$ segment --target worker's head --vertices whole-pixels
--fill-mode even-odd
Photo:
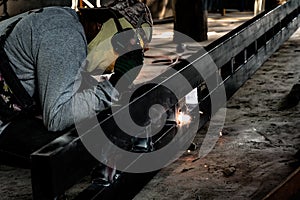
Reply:
[[[82,21],[84,26],[88,43],[88,71],[94,71],[95,69],[99,69],[108,71],[112,71],[114,62],[119,55],[128,51],[132,50],[132,48],[137,48],[135,45],[140,45],[138,48],[146,48],[148,43],[151,41],[152,33],[152,26],[153,24],[151,14],[147,6],[137,0],[117,0],[104,8],[84,9],[80,9],[81,23]]]
[[[137,0],[117,0],[112,4],[110,5],[112,10],[113,10],[118,13],[126,19],[134,28],[138,30],[139,35],[141,36],[144,41],[149,43],[151,40],[152,35],[152,31],[151,26],[152,28],[153,24],[151,13],[148,7],[143,3]]]

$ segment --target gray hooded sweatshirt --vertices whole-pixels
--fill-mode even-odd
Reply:
[[[62,130],[74,124],[74,120],[79,121],[93,116],[111,105],[111,99],[116,100],[118,93],[108,81],[94,84],[89,87],[78,91],[82,78],[81,72],[85,70],[85,59],[87,55],[87,43],[83,28],[75,11],[69,8],[55,7],[49,7],[31,12],[27,12],[4,21],[0,22],[0,35],[4,31],[7,26],[20,17],[22,18],[17,24],[7,39],[4,48],[13,69],[22,84],[30,95],[38,94],[38,98],[42,111],[42,115],[43,121],[48,130],[53,131]]]

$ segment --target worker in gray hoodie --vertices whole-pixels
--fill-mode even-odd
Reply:
[[[121,91],[116,90],[114,86],[123,75],[133,68],[143,65],[143,54],[145,46],[151,39],[152,18],[147,6],[137,0],[119,0],[114,2],[106,8],[83,9],[78,12],[67,7],[49,7],[27,12],[0,22],[0,31],[1,39],[4,39],[3,48],[9,64],[22,86],[33,100],[36,114],[40,115],[41,120],[31,115],[21,114],[9,121],[0,120],[0,150],[13,155],[23,156],[26,160],[30,154],[56,137],[75,123],[88,118],[110,107],[113,101],[117,101]],[[134,30],[134,48],[128,49],[126,45],[131,42],[116,47],[120,42],[113,41],[116,35],[125,30]],[[91,76],[102,74],[105,72],[114,72],[109,80],[106,79],[98,82]],[[13,101],[11,108],[18,113],[23,108]],[[126,76],[127,84],[131,84],[137,75]],[[2,94],[0,89],[1,97],[8,103],[7,99],[13,99]],[[2,81],[3,91],[8,91],[4,81]],[[15,148],[16,145],[23,145],[22,148]],[[14,26],[7,34],[7,31],[12,25]],[[84,82],[93,83],[82,86]],[[81,111],[74,113],[74,108]],[[121,47],[127,49],[122,51]],[[0,73],[0,84],[2,79]],[[2,72],[2,77],[6,78]],[[1,120],[5,118],[0,116]]]

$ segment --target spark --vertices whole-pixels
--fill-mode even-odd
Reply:
[[[191,116],[182,112],[178,112],[177,115],[177,122],[179,126],[188,125],[191,121]]]

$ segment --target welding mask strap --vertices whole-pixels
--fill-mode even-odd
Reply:
[[[0,55],[1,59],[0,60],[0,70],[6,82],[10,88],[13,92],[13,94],[18,102],[22,109],[22,111],[28,111],[33,107],[34,103],[33,99],[28,93],[23,86],[13,70],[9,62],[8,56],[7,56],[5,51],[4,50],[4,45],[5,41],[15,26],[21,19],[22,18],[20,18],[8,26],[5,32],[0,38]]]

